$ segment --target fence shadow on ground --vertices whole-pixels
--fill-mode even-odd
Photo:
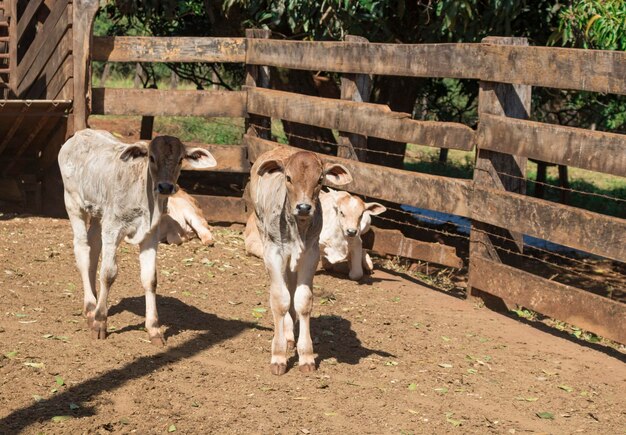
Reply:
[[[112,391],[135,379],[139,379],[159,369],[195,355],[223,341],[233,338],[248,329],[266,329],[255,323],[236,320],[228,320],[199,310],[170,297],[161,297],[159,303],[160,313],[163,324],[176,324],[181,329],[191,329],[203,332],[199,335],[177,346],[168,347],[161,353],[139,357],[119,368],[108,371],[87,381],[70,387],[66,390],[49,398],[13,412],[0,420],[0,433],[17,433],[22,431],[33,423],[50,420],[53,416],[70,415],[77,418],[94,415],[96,411],[86,404],[104,391]],[[123,301],[111,310],[115,313],[129,308],[134,312],[141,304],[138,298],[129,298],[131,301]],[[68,403],[76,403],[80,409],[68,412]],[[143,305],[139,310],[143,316]]]

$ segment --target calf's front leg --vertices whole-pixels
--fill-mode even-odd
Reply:
[[[272,341],[272,354],[270,368],[273,375],[281,375],[286,372],[287,364],[287,351],[288,345],[286,332],[288,319],[286,320],[290,306],[290,294],[286,284],[284,275],[285,265],[282,256],[271,246],[266,248],[264,255],[264,261],[270,277],[270,306],[272,311],[274,322],[274,335]]]
[[[140,244],[140,259],[141,281],[145,291],[146,311],[145,326],[152,344],[159,346],[163,346],[165,341],[160,329],[156,301],[157,276],[156,273],[156,261],[158,245],[158,238],[157,234],[152,234]]]
[[[310,332],[310,317],[312,310],[313,299],[312,288],[312,284],[319,256],[319,250],[315,247],[310,247],[304,254],[298,267],[297,284],[294,297],[294,306],[299,322],[299,335],[297,345],[299,360],[299,368],[301,372],[311,372],[316,370],[316,366],[314,358],[313,347]]]
[[[360,238],[356,237],[350,242],[349,249],[349,263],[350,265],[349,278],[356,281],[360,280],[363,276],[363,261],[362,254],[363,256],[362,242]]]

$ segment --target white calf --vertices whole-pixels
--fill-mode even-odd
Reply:
[[[58,159],[64,185],[66,207],[74,235],[74,248],[77,265],[82,278],[84,289],[84,309],[93,337],[101,339],[107,338],[107,301],[109,290],[117,276],[116,249],[123,239],[140,246],[141,281],[145,290],[146,302],[146,327],[151,342],[162,346],[164,342],[159,326],[156,304],[156,257],[159,238],[158,231],[160,219],[165,210],[167,198],[176,192],[176,183],[183,163],[189,167],[204,168],[215,166],[216,162],[212,155],[204,149],[187,147],[176,138],[169,136],[158,136],[148,144],[144,142],[129,144],[122,143],[108,132],[86,129],[78,132],[64,144],[59,153]],[[101,251],[100,288],[97,299],[95,293],[96,270]]]

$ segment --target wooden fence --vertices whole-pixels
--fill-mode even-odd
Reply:
[[[354,38],[343,42],[311,42],[271,40],[264,31],[249,31],[246,38],[151,38],[129,37],[93,38],[92,60],[112,62],[243,62],[247,72],[246,86],[238,92],[93,89],[91,111],[95,114],[160,116],[179,115],[214,117],[245,117],[248,121],[241,145],[232,146],[204,144],[217,157],[220,171],[248,174],[251,163],[263,152],[283,145],[272,140],[269,119],[274,119],[311,125],[341,131],[337,155],[320,155],[326,161],[341,162],[351,171],[354,181],[344,189],[372,198],[462,216],[472,220],[469,257],[470,293],[493,295],[626,344],[626,304],[526,272],[505,262],[507,254],[524,257],[522,233],[621,262],[626,262],[626,220],[525,196],[527,158],[626,177],[626,136],[529,121],[532,86],[626,94],[626,53],[528,46],[523,38],[488,38],[477,44],[424,44],[418,45],[376,44]],[[460,124],[412,120],[409,114],[393,112],[386,106],[367,103],[367,93],[360,85],[370,74],[400,76],[473,79],[480,81],[478,130]],[[476,147],[476,165],[472,181],[407,171],[377,165],[375,155],[365,148],[363,136],[469,151]],[[269,67],[343,73],[342,99],[322,98],[269,89]],[[375,230],[373,250],[461,268],[462,263],[454,247],[406,238],[397,231]],[[244,222],[249,212],[242,198],[197,196],[210,220]]]

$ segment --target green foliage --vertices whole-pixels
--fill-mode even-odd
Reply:
[[[570,6],[561,10],[559,16],[559,25],[558,30],[552,36],[549,42],[554,43],[560,41],[563,45],[588,48],[614,50],[626,50],[626,2],[622,0],[579,0],[573,2]]]

